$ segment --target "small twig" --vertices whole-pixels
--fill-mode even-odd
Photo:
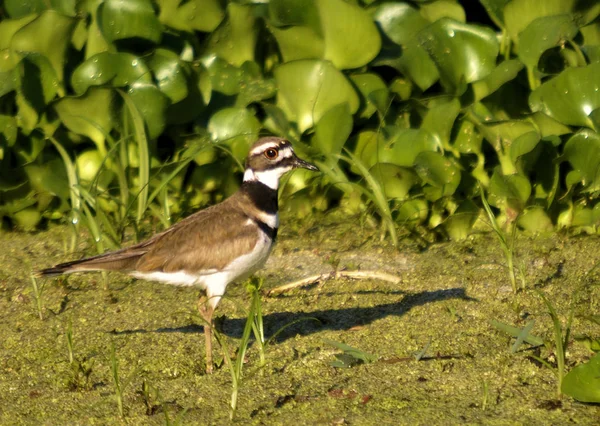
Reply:
[[[271,296],[283,293],[293,289],[306,286],[333,279],[345,278],[356,279],[376,279],[389,282],[396,284],[400,282],[402,279],[398,276],[378,271],[333,271],[331,272],[312,276],[273,288],[266,293],[267,296]]]

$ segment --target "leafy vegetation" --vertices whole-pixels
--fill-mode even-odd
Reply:
[[[350,214],[367,213],[380,218],[383,231],[396,243],[396,226],[430,230],[457,240],[466,237],[481,211],[480,192],[484,191],[501,224],[514,222],[532,233],[563,228],[595,233],[599,218],[600,114],[600,6],[592,1],[482,0],[477,4],[442,1],[408,3],[340,0],[245,2],[150,0],[58,2],[6,0],[0,12],[0,216],[25,229],[35,229],[43,219],[84,223],[93,233],[99,250],[119,245],[125,226],[136,225],[150,213],[166,227],[174,216],[219,200],[236,189],[240,167],[249,144],[264,132],[285,136],[321,166],[324,175],[308,186],[309,175],[298,171],[284,188],[298,214],[339,205]]]

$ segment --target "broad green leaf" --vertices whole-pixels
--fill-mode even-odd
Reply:
[[[186,64],[180,60],[177,54],[169,50],[159,48],[155,50],[153,54],[147,61],[148,66],[152,71],[158,87],[163,93],[169,97],[172,103],[176,103],[182,100],[188,96],[188,82],[186,77],[187,71]]]
[[[156,0],[160,10],[159,18],[162,23],[174,29],[191,32],[195,30],[197,31],[210,32],[214,31],[221,22],[225,14],[218,0],[190,0],[188,1]]]
[[[38,14],[46,10],[51,9],[66,15],[73,17],[77,14],[77,4],[76,0],[4,0],[4,6],[9,16],[14,19],[33,14]]]
[[[397,69],[412,80],[421,90],[425,90],[435,83],[439,77],[438,70],[425,49],[419,45],[416,36],[422,29],[429,25],[429,21],[422,17],[419,11],[406,3],[383,3],[374,11],[373,18],[384,33],[394,44],[385,45],[375,62],[382,65],[388,65]]]
[[[501,62],[497,67],[493,69],[491,73],[482,79],[472,83],[475,99],[477,101],[482,99],[493,93],[506,83],[515,79],[517,75],[523,67],[522,63],[516,59],[512,59]]]
[[[518,53],[520,59],[526,66],[532,69],[536,67],[540,58],[545,51],[553,47],[572,39],[578,32],[578,28],[570,14],[551,16],[538,18],[531,22],[519,35],[519,39],[520,47]]]
[[[450,143],[451,131],[460,111],[460,103],[458,99],[454,98],[439,98],[430,102],[428,106],[429,108],[421,124],[421,129],[429,131],[436,139],[438,146],[450,149]]]
[[[493,174],[490,182],[488,200],[490,205],[503,209],[511,208],[521,212],[524,207],[531,194],[531,185],[528,179],[521,175],[516,174],[508,175],[504,175],[496,168]]]
[[[385,110],[388,106],[389,95],[387,87],[384,81],[377,74],[369,73],[351,75],[350,78],[362,95],[363,99],[363,105],[360,116],[362,118],[370,118],[378,109],[383,115],[386,111]]]
[[[212,86],[212,90],[228,95],[233,95],[239,93],[240,89],[240,85],[242,78],[243,71],[239,68],[233,66],[223,59],[219,58],[214,55],[210,55],[202,58],[202,64],[206,67]]]
[[[570,133],[572,132],[570,128],[558,121],[552,118],[541,112],[537,112],[530,116],[530,120],[534,123],[538,131],[542,137],[559,136]]]
[[[42,13],[32,21],[17,31],[13,36],[10,42],[11,49],[20,53],[25,56],[31,54],[40,54],[46,57],[50,62],[59,81],[63,81],[65,63],[66,61],[66,55],[77,20],[66,16],[51,10]]]
[[[512,0],[479,0],[486,10],[489,16],[492,20],[498,27],[503,28],[504,26],[504,7]]]
[[[453,144],[453,148],[457,150],[459,153],[468,154],[481,154],[481,149],[483,137],[472,122],[464,119],[459,119],[460,123],[458,132]]]
[[[365,65],[375,58],[381,48],[381,41],[378,30],[368,13],[357,5],[340,0],[318,0],[316,3],[319,10],[325,44],[324,59],[330,60],[337,68],[342,69],[356,68]]]
[[[579,401],[589,403],[600,403],[600,354],[597,354],[585,363],[578,365],[571,370],[563,379],[561,387],[561,391],[566,394]]]
[[[256,62],[245,62],[241,68],[242,74],[240,80],[240,93],[236,99],[235,106],[238,107],[245,107],[249,104],[271,98],[276,94],[277,90],[274,78],[266,78],[262,75],[261,70]]]
[[[156,14],[151,0],[105,0],[100,6],[98,18],[98,23],[104,37],[110,42],[115,42],[130,39],[140,39],[155,44],[160,42],[162,35],[162,26]]]
[[[551,220],[545,210],[539,206],[533,206],[525,209],[519,216],[517,222],[518,226],[531,233],[545,233],[553,231],[554,227]]]
[[[44,56],[38,55],[29,55],[21,61],[20,65],[16,70],[17,82],[19,94],[23,96],[32,108],[39,114],[43,112],[47,104],[56,96],[59,86],[59,82],[52,66]]]
[[[480,80],[490,74],[495,67],[499,49],[498,41],[495,34],[491,29],[470,24],[464,24],[447,18],[443,18],[427,27],[418,34],[419,43],[428,52],[431,59],[435,62],[439,72],[442,85],[449,91],[460,94],[466,89],[465,83],[469,83]]]
[[[540,140],[540,136],[537,132],[533,131],[521,135],[513,140],[509,147],[510,153],[510,157],[514,164],[517,162],[518,158],[532,151],[538,144]]]
[[[339,0],[297,1],[287,1],[275,0],[269,3],[270,29],[277,40],[285,62],[302,59],[324,59],[329,60],[339,69],[357,68],[365,65],[375,58],[381,47],[381,40],[377,28],[368,13],[358,5]]]
[[[0,51],[11,48],[11,41],[14,34],[34,20],[36,19],[37,15],[30,15],[15,19],[9,19],[0,21]],[[14,67],[18,62],[18,58],[10,58],[11,52],[9,51],[4,51],[2,57],[2,62],[5,63],[10,62],[10,68]],[[5,70],[4,66],[2,70]]]
[[[468,237],[479,215],[480,208],[471,200],[464,200],[458,207],[449,217],[444,220],[443,225],[445,230],[450,238],[455,241],[463,240]]]
[[[594,123],[589,116],[595,109],[600,108],[600,62],[585,67],[575,68],[569,68],[550,80],[544,83],[530,94],[529,103],[532,111],[541,111],[565,125],[584,126],[594,129]]]
[[[577,181],[581,181],[582,185],[590,191],[597,191],[600,187],[600,135],[590,130],[583,130],[570,138],[565,144],[562,158],[570,163],[573,168],[577,173]]]
[[[320,120],[322,116],[334,106],[347,102],[352,115],[359,109],[359,97],[344,75],[329,62],[316,60],[301,60],[284,64],[275,69],[275,77],[278,85],[277,104],[286,114],[291,121],[296,122],[301,133],[307,130]]]
[[[72,86],[76,93],[80,95],[84,93],[92,86],[100,86],[121,87],[130,86],[136,83],[152,83],[152,75],[149,68],[143,60],[136,56],[128,53],[116,53],[102,52],[83,62],[74,70],[71,80]]]
[[[414,164],[415,169],[422,181],[432,187],[423,189],[427,198],[433,201],[443,197],[452,195],[457,189],[461,179],[461,171],[453,162],[436,152],[426,151],[419,153],[415,159]]]
[[[131,86],[128,93],[135,106],[143,118],[150,139],[156,139],[163,131],[166,124],[166,111],[170,104],[169,98],[156,87],[152,84],[138,82]]]
[[[413,199],[405,202],[399,207],[396,221],[401,225],[417,225],[424,222],[426,220],[429,213],[429,207],[427,201],[423,199]]]
[[[243,5],[232,2],[228,4],[227,11],[227,16],[218,28],[211,34],[206,51],[206,53],[215,55],[238,67],[245,62],[254,60],[254,54],[258,32],[258,28],[255,24],[256,18],[251,5]]]
[[[465,12],[460,3],[450,0],[436,0],[438,1],[429,2],[422,4],[420,8],[420,14],[431,23],[446,17],[461,22],[465,22],[466,18]]]
[[[236,158],[241,161],[245,158],[252,143],[256,141],[261,127],[260,123],[250,110],[243,108],[226,108],[218,111],[210,118],[208,125],[208,130],[213,141],[224,143],[231,147],[233,153]]]
[[[68,129],[75,133],[86,136],[94,142],[101,153],[106,154],[105,141],[106,136],[110,133],[114,126],[113,120],[114,100],[114,94],[112,89],[102,88],[93,88],[80,97],[64,97],[54,103],[53,106],[61,121]]]
[[[312,141],[312,145],[318,149],[322,153],[326,155],[339,155],[351,132],[353,123],[349,108],[347,103],[343,103],[332,108],[324,114],[315,127],[315,135]]]
[[[577,0],[545,0],[541,2],[538,0],[512,0],[506,4],[503,12],[505,25],[508,32],[514,43],[519,43],[519,34],[528,27],[531,22],[538,18],[571,13]]]
[[[530,122],[523,120],[509,120],[486,124],[480,128],[484,136],[497,152],[501,153],[509,147],[515,139],[527,133],[536,131],[535,126]]]
[[[387,199],[403,200],[407,198],[410,190],[419,180],[417,175],[412,170],[387,163],[378,163],[369,170],[371,174],[380,184]]]
[[[371,166],[377,163],[389,163],[404,167],[411,167],[420,153],[427,151],[435,151],[438,146],[436,139],[430,132],[422,129],[405,129],[392,126],[388,126],[384,130],[386,137],[385,143],[379,143],[376,151],[372,151],[371,158],[366,161],[367,166]],[[377,139],[373,139],[372,142],[377,143]],[[363,150],[363,159],[365,154]]]

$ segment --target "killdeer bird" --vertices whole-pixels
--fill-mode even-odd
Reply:
[[[251,147],[246,163],[242,186],[238,191],[222,202],[195,213],[169,228],[145,241],[123,249],[91,257],[60,264],[38,272],[38,276],[49,277],[76,272],[99,271],[116,271],[126,273],[137,278],[181,286],[195,286],[201,288],[206,295],[198,301],[198,308],[206,323],[204,327],[206,347],[207,372],[212,372],[212,340],[213,314],[227,287],[233,281],[243,279],[262,266],[270,254],[279,226],[277,193],[281,176],[295,168],[304,168],[318,172],[317,167],[297,157],[289,141],[276,137],[263,137]]]

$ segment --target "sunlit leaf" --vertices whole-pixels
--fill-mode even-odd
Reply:
[[[473,91],[474,89],[475,100],[480,100],[493,93],[506,83],[516,78],[517,75],[523,67],[522,63],[515,59],[502,61],[497,67],[492,70],[490,74],[485,77],[481,80],[476,81],[472,83]]]
[[[442,197],[452,195],[457,189],[461,179],[461,172],[455,164],[437,152],[424,151],[419,153],[415,159],[414,164],[415,169],[422,181],[430,186],[429,188],[425,187],[424,191],[428,199],[433,201]]]
[[[592,131],[584,130],[571,137],[564,146],[563,154],[563,158],[568,161],[578,174],[577,180],[590,191],[595,191],[600,189],[600,135]]]
[[[372,142],[378,145],[376,150],[372,150],[371,157],[367,160],[366,164],[370,166],[380,162],[394,164],[398,166],[409,167],[413,166],[415,160],[419,154],[428,151],[435,151],[438,146],[436,139],[430,132],[422,129],[406,129],[390,126],[384,129],[386,137],[384,143],[377,143],[377,139],[373,139]],[[366,153],[363,151],[362,156]]]
[[[421,129],[427,130],[436,138],[438,146],[442,146],[446,149],[450,147],[451,130],[460,111],[460,102],[455,98],[440,98],[430,102],[428,110],[421,124]]]
[[[256,18],[251,5],[243,5],[231,2],[227,7],[227,16],[221,24],[210,36],[206,53],[211,53],[225,60],[235,66],[241,66],[244,62],[253,60],[256,43],[258,28],[255,24]]]
[[[467,200],[458,206],[458,207],[449,217],[444,220],[443,225],[450,238],[455,241],[465,240],[470,233],[479,215],[480,209],[472,200]]]
[[[597,354],[587,362],[576,366],[565,376],[562,382],[561,391],[579,401],[590,403],[600,403],[600,354]]]
[[[143,40],[152,43],[156,43],[160,42],[162,35],[162,26],[159,21],[155,11],[151,0],[105,0],[100,6],[98,19],[98,23],[103,35],[108,41],[113,42],[130,39],[137,40]]]
[[[45,56],[50,62],[59,81],[63,80],[67,49],[71,40],[72,33],[75,27],[77,20],[51,10],[42,13],[35,19],[23,27],[14,34],[10,42],[10,48],[24,55],[35,53]]]
[[[86,136],[91,139],[102,153],[106,153],[105,144],[105,138],[109,134],[113,127],[113,112],[114,108],[113,99],[113,90],[105,88],[92,88],[86,94],[79,97],[65,97],[52,104],[55,110],[63,124],[70,130],[75,133]]]
[[[415,172],[409,169],[386,163],[378,163],[369,170],[371,174],[380,184],[384,192],[385,196],[389,199],[403,200],[406,199],[411,188],[418,183],[418,177]]]
[[[277,104],[286,114],[289,119],[297,123],[299,130],[303,132],[313,126],[331,107],[347,102],[352,115],[359,109],[359,97],[344,75],[329,62],[316,60],[300,60],[281,65],[275,71],[275,77],[278,85]]]
[[[238,160],[242,160],[246,155],[251,144],[256,141],[261,127],[260,123],[254,115],[248,109],[242,108],[226,108],[220,110],[211,117],[208,124],[208,129],[213,140],[217,142],[223,142],[230,146],[235,156]]]
[[[323,154],[329,155],[333,154],[336,155],[340,153],[344,144],[348,138],[352,130],[353,121],[347,103],[343,103],[332,108],[324,114],[315,127],[315,135],[311,143]]]
[[[600,108],[600,62],[585,67],[575,68],[568,68],[557,76],[546,82],[532,92],[529,98],[530,107],[534,111],[541,111],[566,125],[583,126],[594,128],[594,123],[589,116],[595,109]]]
[[[130,86],[136,83],[152,83],[152,75],[148,67],[143,60],[136,56],[128,53],[116,53],[102,52],[83,62],[74,70],[71,83],[76,93],[81,95],[86,92],[89,87],[94,86],[100,86],[121,87]]]
[[[526,29],[531,22],[538,18],[559,15],[572,12],[576,0],[546,0],[542,2],[535,0],[512,0],[506,4],[503,15],[506,28],[514,43],[519,43],[519,33]]]
[[[186,31],[198,31],[211,32],[219,25],[224,16],[224,12],[218,0],[196,0],[184,1],[156,0],[160,10],[159,18],[161,22],[175,29]]]
[[[519,40],[520,46],[518,54],[522,62],[530,68],[536,67],[541,56],[546,50],[572,39],[578,32],[578,28],[571,15],[565,14],[538,18],[531,22],[519,35]]]
[[[523,229],[532,233],[540,233],[551,232],[554,227],[550,218],[543,208],[539,206],[534,206],[527,208],[519,215],[517,223]]]
[[[519,174],[503,175],[497,168],[493,174],[490,182],[488,198],[489,204],[502,209],[511,208],[521,212],[531,194],[531,184],[527,178]]]
[[[491,29],[470,24],[464,24],[447,18],[443,18],[428,26],[418,34],[418,39],[436,65],[440,74],[441,83],[451,92],[462,93],[466,88],[465,83],[470,83],[482,79],[492,72],[496,65],[496,58],[498,54],[499,48],[495,33]]]
[[[168,96],[174,104],[184,99],[188,94],[188,83],[186,77],[186,65],[179,58],[177,54],[169,50],[163,49],[157,49],[152,56],[147,61],[149,67],[152,71],[156,80],[156,84],[161,91]]]
[[[149,138],[154,139],[158,137],[164,130],[166,123],[166,111],[170,104],[170,99],[155,86],[151,84],[140,83],[136,83],[128,90],[128,94],[143,118],[147,129]]]
[[[421,15],[431,23],[443,18],[450,18],[456,21],[465,22],[466,18],[466,15],[464,10],[460,3],[450,0],[439,0],[431,2],[427,2],[421,5],[420,10]]]

